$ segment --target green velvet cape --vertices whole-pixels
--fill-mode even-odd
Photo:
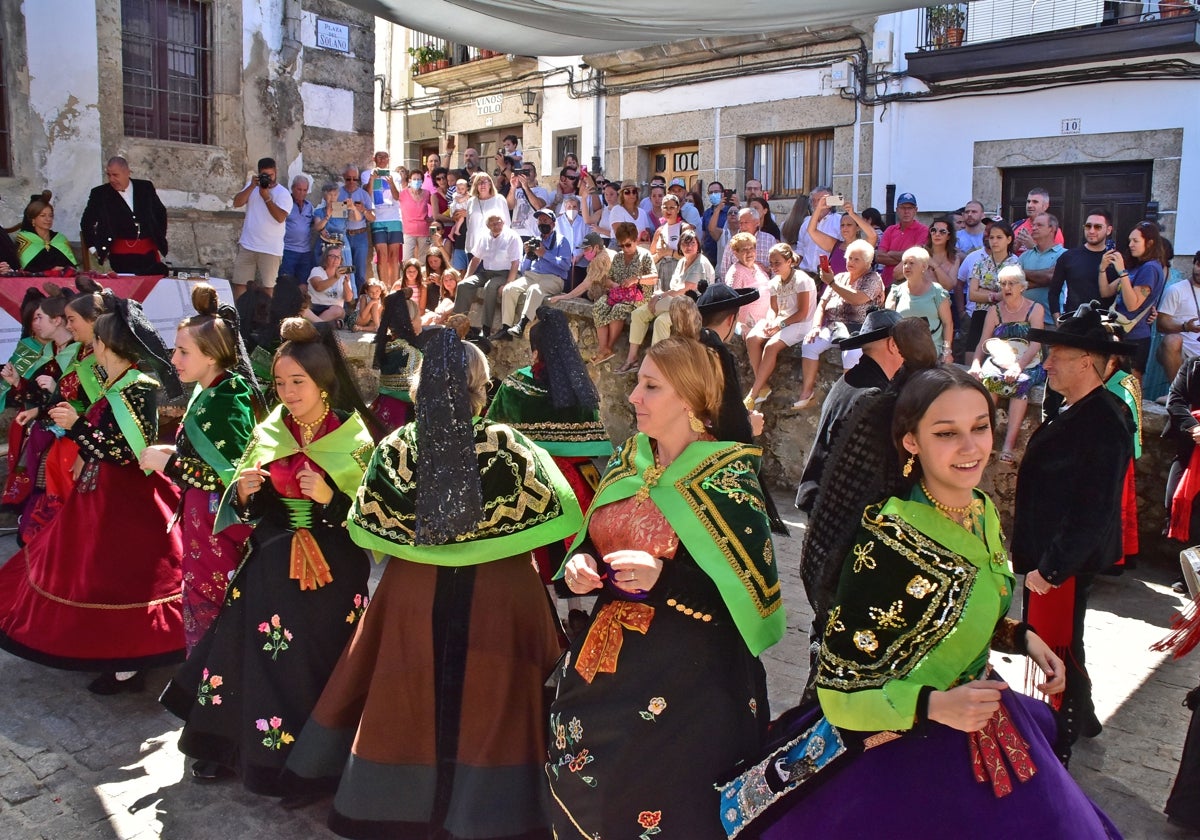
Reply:
[[[487,415],[489,419],[507,424],[524,434],[554,456],[579,457],[611,457],[613,446],[597,410],[588,410],[577,407],[566,409],[556,409],[551,402],[548,390],[534,380],[531,367],[525,367],[514,372],[505,379],[495,394]]]

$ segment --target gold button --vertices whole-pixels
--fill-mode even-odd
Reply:
[[[678,611],[682,612],[686,609],[687,609],[684,605],[680,604],[677,603],[675,607]]]
[[[671,598],[667,600],[668,607],[669,606],[674,606],[677,604],[677,600],[673,598]]]
[[[704,614],[702,618],[703,622],[711,622],[712,618],[713,617],[709,614]]]
[[[686,608],[684,611],[684,614],[689,616],[693,614],[694,610],[690,608]]]

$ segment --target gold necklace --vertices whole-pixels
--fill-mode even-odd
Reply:
[[[969,531],[975,532],[978,517],[982,516],[985,507],[980,499],[974,499],[966,506],[957,507],[944,504],[934,497],[923,479],[921,479],[920,484],[922,491],[932,504],[942,515],[960,525]]]
[[[324,410],[317,420],[311,423],[306,423],[293,415],[293,418],[301,430],[301,439],[302,447],[306,447],[313,441],[316,429],[322,424],[329,413],[329,405],[325,404]]]
[[[102,391],[106,393],[119,381],[122,376],[130,370],[133,366],[128,366],[123,369],[117,374],[109,377],[103,384]]]

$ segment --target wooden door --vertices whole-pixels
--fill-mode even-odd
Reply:
[[[1089,210],[1102,207],[1114,215],[1114,239],[1124,244],[1130,231],[1145,218],[1147,203],[1151,198],[1152,160],[1111,163],[1057,166],[1008,168],[1004,170],[1002,192],[1004,200],[1000,211],[1004,218],[1014,223],[1026,218],[1025,203],[1029,189],[1044,187],[1050,195],[1050,212],[1059,218],[1067,248],[1082,244],[1082,226]]]
[[[660,175],[665,178],[668,185],[674,177],[681,177],[690,189],[699,169],[698,141],[649,148],[650,162],[650,176]]]

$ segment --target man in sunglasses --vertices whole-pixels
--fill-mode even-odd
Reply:
[[[346,234],[350,247],[355,277],[356,290],[361,290],[365,285],[367,279],[368,255],[368,223],[374,221],[374,205],[371,195],[361,187],[359,170],[354,164],[348,164],[343,171],[343,183],[339,189],[337,199],[345,210],[347,222]]]
[[[1106,307],[1111,305],[1112,297],[1104,298],[1100,295],[1098,278],[1101,259],[1108,248],[1106,243],[1112,235],[1112,218],[1109,212],[1102,208],[1094,208],[1088,211],[1083,227],[1083,244],[1078,247],[1067,249],[1058,259],[1054,266],[1054,272],[1048,291],[1048,311],[1053,317],[1063,312],[1075,312],[1081,305],[1099,299]],[[1107,277],[1113,282],[1116,278],[1116,270],[1110,266]],[[1066,296],[1064,305],[1062,298],[1064,287]]]

